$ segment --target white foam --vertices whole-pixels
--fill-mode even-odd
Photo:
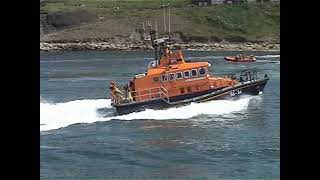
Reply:
[[[189,105],[184,106],[175,108],[171,108],[163,110],[157,110],[147,109],[146,111],[131,113],[126,115],[109,117],[104,118],[96,112],[98,108],[111,108],[110,102],[111,103],[110,99],[84,100],[77,100],[64,103],[52,104],[40,102],[40,131],[55,129],[68,126],[72,124],[81,123],[91,123],[99,121],[109,121],[113,119],[124,120],[147,119],[165,120],[166,119],[189,119],[197,116],[202,114],[211,115],[222,115],[231,113],[236,111],[240,111],[245,109],[248,107],[250,99],[254,97],[246,97],[241,99],[233,101],[229,100],[218,100],[202,103],[193,103]]]
[[[276,58],[281,56],[279,55],[265,55],[261,56],[255,56],[258,58]]]
[[[96,110],[99,108],[110,107],[110,103],[111,103],[110,99],[87,99],[85,100],[77,100],[63,103],[51,104],[44,101],[40,102],[40,131],[55,129],[62,127],[65,127],[72,124],[81,123],[88,123],[95,122],[99,118]]]
[[[133,113],[126,115],[119,116],[113,117],[109,117],[106,119],[134,120],[132,119],[157,119],[161,120],[168,119],[187,119],[203,114],[211,115],[215,114],[220,115],[227,114],[235,111],[239,111],[247,108],[250,100],[253,97],[249,97],[241,99],[235,101],[229,100],[219,100],[211,101],[203,103],[193,103],[189,105],[175,108],[171,108],[163,110],[156,110],[148,109],[145,111]]]

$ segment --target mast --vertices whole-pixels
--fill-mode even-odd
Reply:
[[[155,33],[155,38],[158,38],[158,34],[157,25],[157,21],[155,19],[155,31],[156,35]]]
[[[170,34],[171,30],[170,21],[170,7],[169,10],[169,21],[168,19],[169,25],[169,38],[167,35],[166,22],[165,9],[168,5],[169,7],[169,2],[166,6],[164,3],[164,0],[162,0],[162,5],[164,16],[163,15],[164,21],[164,37],[160,38],[158,37],[157,28],[157,22],[155,19],[155,27],[154,29],[150,28],[150,37],[152,46],[154,49],[156,64],[159,65],[159,62],[162,56],[165,52],[166,45],[169,43],[170,43]],[[149,27],[151,27],[151,24],[148,24]]]
[[[165,10],[164,0],[163,1],[163,6],[162,4],[163,11],[164,15],[163,13],[164,17],[164,33],[166,33],[166,23]]]
[[[142,23],[143,27],[143,37],[145,41],[147,36],[146,35],[145,23],[144,22]]]
[[[159,56],[158,58],[158,46],[155,41],[156,37],[156,31],[151,29],[150,31],[150,35],[152,46],[154,49],[155,55],[155,59],[157,62],[158,65]]]
[[[168,29],[169,33],[169,37],[168,35],[170,41],[170,5],[168,2],[168,24],[169,28],[168,26],[169,31]]]

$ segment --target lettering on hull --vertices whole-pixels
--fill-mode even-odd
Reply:
[[[242,90],[238,89],[240,90],[232,91],[230,92],[230,96],[233,97],[239,95],[243,94],[242,93]]]

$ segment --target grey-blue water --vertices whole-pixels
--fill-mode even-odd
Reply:
[[[226,74],[249,68],[258,68],[260,75],[268,74],[270,79],[265,88],[264,93],[258,96],[248,97],[235,101],[221,101],[188,105],[180,108],[156,111],[151,110],[122,117],[116,117],[108,99],[108,84],[112,79],[123,85],[135,74],[144,72],[148,63],[152,58],[152,52],[46,52],[40,54],[40,162],[40,179],[189,179],[250,179],[254,178],[265,179],[280,179],[280,52],[251,52],[257,56],[258,62],[237,64],[224,61],[223,57],[238,52],[185,52],[186,58],[196,61],[206,60],[212,64],[211,68],[212,74]]]

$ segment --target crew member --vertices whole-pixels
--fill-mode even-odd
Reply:
[[[114,82],[112,82],[110,86],[111,94],[114,99],[115,104],[119,104],[123,101],[124,97],[123,99],[123,93],[122,93]]]
[[[126,101],[130,102],[134,101],[133,100],[131,93],[130,85],[128,84],[127,83],[124,87],[125,93],[125,97]]]

